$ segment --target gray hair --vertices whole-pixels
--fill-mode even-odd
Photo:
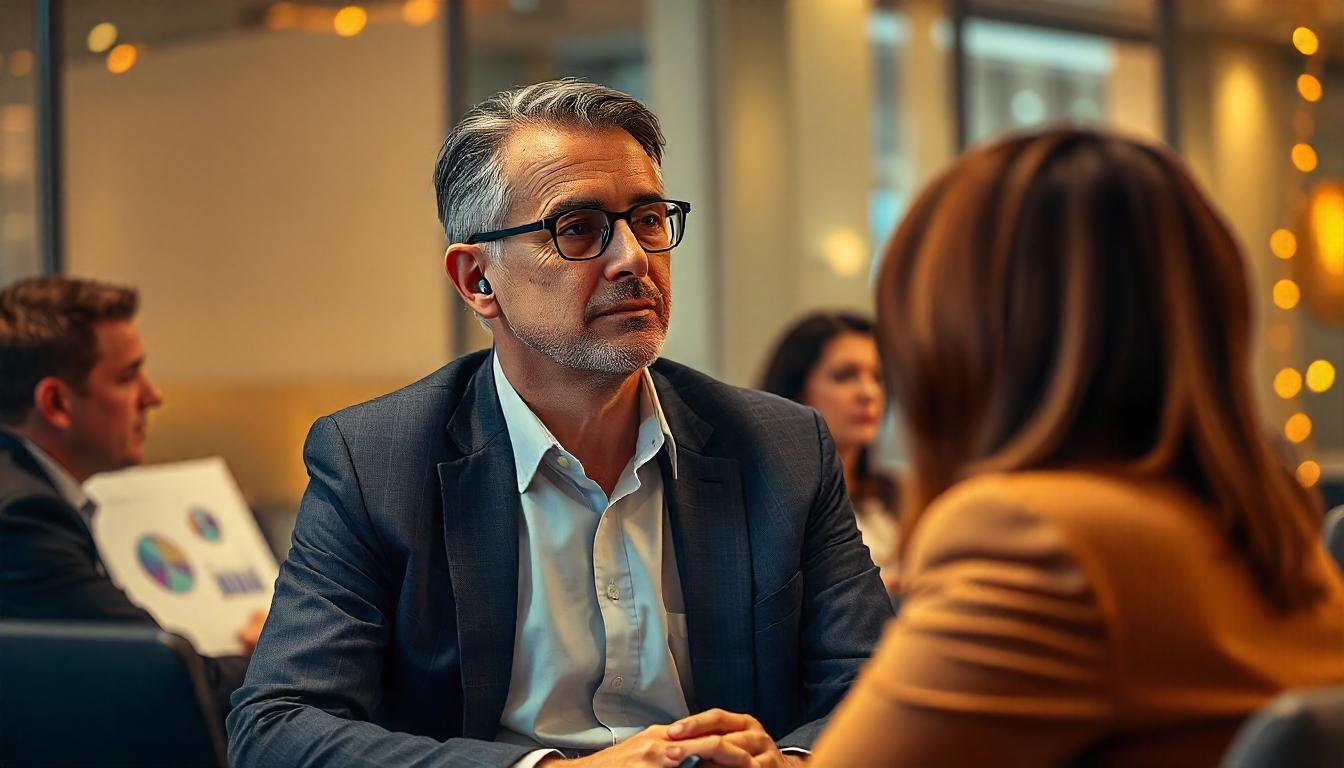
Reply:
[[[555,125],[594,129],[619,128],[630,134],[657,165],[661,165],[664,140],[657,117],[639,101],[624,93],[570,77],[499,92],[472,108],[446,137],[435,162],[434,181],[439,219],[449,243],[463,242],[473,234],[500,228],[511,201],[499,149],[515,128],[527,125]],[[498,256],[498,248],[486,249],[491,259]]]

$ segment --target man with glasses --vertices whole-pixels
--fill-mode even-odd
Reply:
[[[728,386],[658,357],[669,324],[672,252],[683,236],[692,205],[665,197],[661,179],[662,137],[655,115],[624,93],[567,79],[503,92],[472,109],[446,139],[434,169],[439,214],[449,241],[445,268],[459,296],[494,335],[493,349],[464,356],[415,385],[317,421],[304,448],[310,478],[267,626],[228,725],[234,765],[537,765],[571,759],[575,765],[675,765],[694,754],[723,765],[781,765],[800,760],[874,644],[891,609],[875,568],[860,541],[831,439],[815,412],[773,397]]]

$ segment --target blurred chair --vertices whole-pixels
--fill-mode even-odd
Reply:
[[[1327,477],[1323,476],[1320,481],[1318,488],[1324,501],[1326,508],[1330,508],[1340,506],[1344,506],[1344,477]]]
[[[1221,768],[1340,768],[1344,763],[1344,687],[1317,689],[1303,689],[1284,693],[1247,720],[1233,741],[1221,764]]]
[[[12,621],[0,622],[0,767],[17,768],[24,766],[228,766],[222,721],[205,682],[202,662],[187,641],[154,626]]]
[[[1329,511],[1325,518],[1323,530],[1324,543],[1327,550],[1342,570],[1344,570],[1344,503]]]

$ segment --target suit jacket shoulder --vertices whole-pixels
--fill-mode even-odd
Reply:
[[[407,430],[422,429],[440,431],[464,396],[471,381],[490,355],[488,348],[458,358],[421,379],[391,392],[361,403],[349,406],[330,414],[346,437],[372,435],[386,431],[394,420],[400,435],[404,435]]]
[[[99,570],[96,546],[86,524],[79,514],[57,491],[35,459],[16,438],[0,434],[0,548],[5,554],[0,560],[0,618],[57,619],[89,620],[85,608],[82,601],[71,602],[71,591],[100,580],[124,599]],[[144,620],[147,614],[119,610],[122,606],[119,602],[112,607],[119,618]]]
[[[740,460],[748,487],[760,482],[769,486],[785,485],[817,492],[834,459],[834,447],[824,423],[814,409],[775,395],[726,384],[687,367],[670,361],[659,360],[651,367],[662,404],[673,424],[673,434],[679,449],[685,446],[699,452]]]

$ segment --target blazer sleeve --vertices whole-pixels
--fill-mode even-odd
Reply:
[[[821,766],[915,765],[932,767],[969,765],[1032,766],[1066,764],[1101,734],[1112,713],[1106,622],[1089,579],[1059,529],[1023,509],[982,495],[927,510],[907,554],[905,599],[900,615],[885,632],[880,648],[820,739],[812,763]]]
[[[820,484],[806,522],[801,563],[803,582],[803,609],[799,654],[804,694],[804,724],[778,741],[780,747],[809,748],[826,723],[826,718],[841,700],[878,643],[884,623],[892,616],[891,602],[872,559],[859,534],[834,442],[820,415],[812,414],[819,438]]]
[[[392,594],[382,565],[377,534],[369,519],[344,437],[332,417],[323,417],[310,430],[303,453],[310,479],[302,500],[290,550],[276,584],[272,606],[242,688],[234,695],[234,708],[227,718],[230,762],[237,768],[272,766],[508,766],[531,750],[525,747],[465,739],[436,740],[429,737],[389,731],[369,721],[381,697],[383,655],[388,644]]]

